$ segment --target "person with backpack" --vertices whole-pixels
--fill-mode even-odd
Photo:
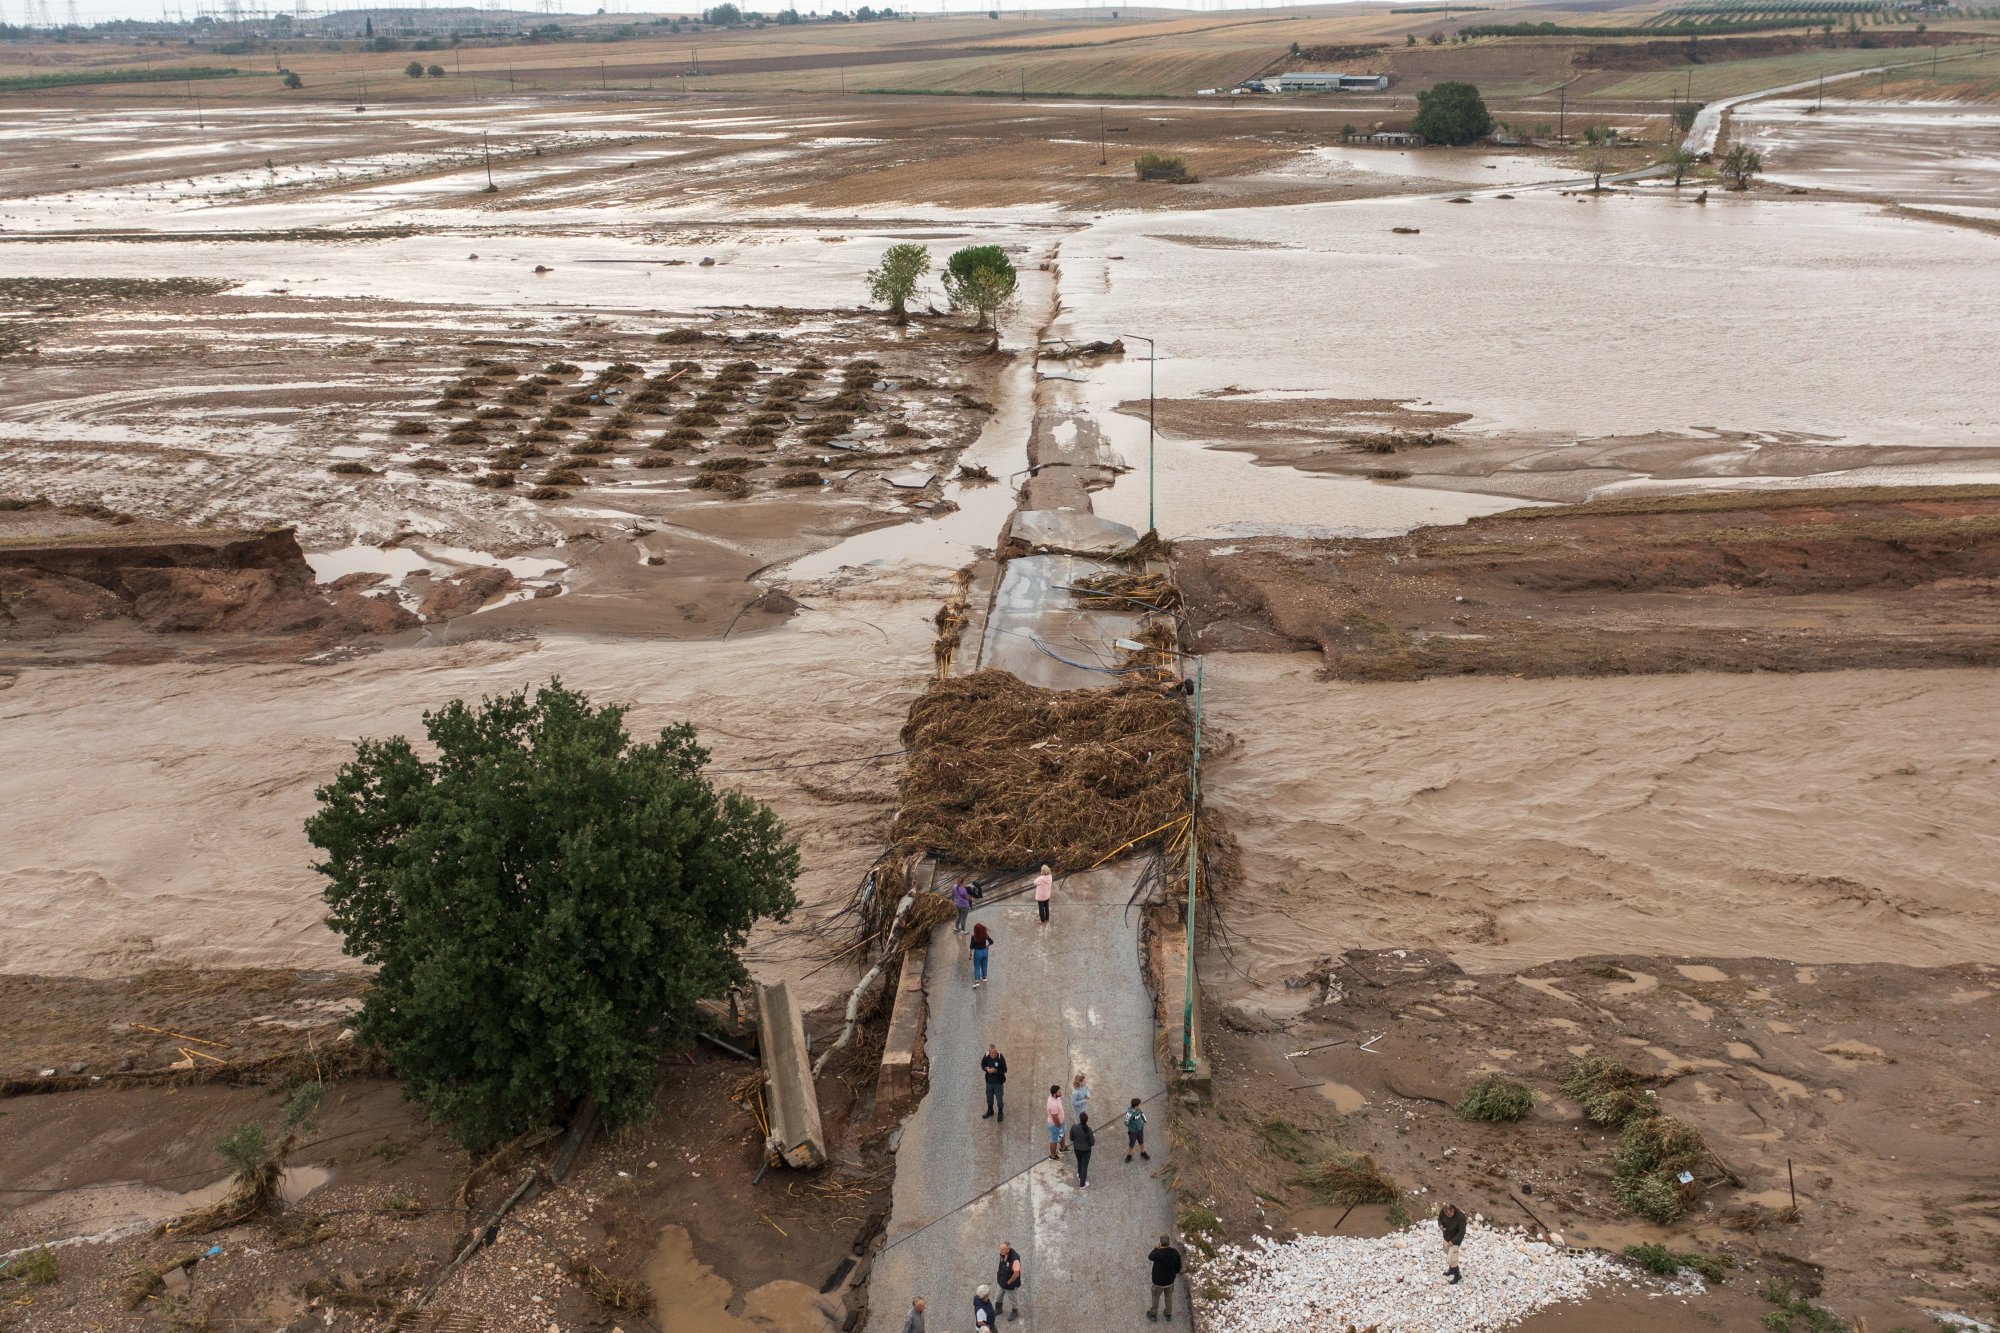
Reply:
[[[1094,1146],[1094,1132],[1090,1127],[1087,1113],[1079,1113],[1070,1134],[1071,1145],[1077,1166],[1079,1188],[1087,1191],[1089,1163]]]
[[[985,924],[981,922],[974,925],[969,942],[974,974],[973,988],[977,988],[985,983],[988,973],[989,952],[993,943],[993,939]]]
[[[997,1050],[997,1045],[991,1044],[981,1062],[986,1100],[986,1109],[982,1118],[993,1118],[997,1115],[999,1123],[1004,1123],[1004,1089],[1007,1067],[1006,1058]]]
[[[1141,1098],[1134,1097],[1123,1117],[1128,1138],[1128,1147],[1124,1162],[1131,1163],[1135,1149],[1144,1160],[1151,1161],[1145,1147],[1145,1127],[1147,1119],[1142,1109]]]
[[[998,1290],[994,1304],[994,1311],[996,1315],[1004,1311],[1008,1320],[1019,1320],[1021,1313],[1021,1290],[1023,1278],[1021,1256],[1006,1242],[1002,1242],[996,1276]],[[1013,1310],[1004,1310],[1010,1292],[1015,1297]]]

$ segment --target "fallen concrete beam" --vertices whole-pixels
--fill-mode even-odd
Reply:
[[[770,1129],[767,1148],[772,1158],[787,1165],[804,1168],[818,1167],[828,1159],[801,1013],[786,981],[770,985],[758,984],[757,992]]]
[[[875,1117],[879,1123],[893,1119],[917,1099],[916,1071],[921,1059],[926,1018],[924,980],[929,940],[919,939],[905,953],[886,1035],[885,1047],[879,1068]]]

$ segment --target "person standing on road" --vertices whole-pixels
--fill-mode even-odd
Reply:
[[[921,1296],[913,1300],[911,1308],[902,1327],[901,1333],[926,1333],[925,1322],[926,1302]]]
[[[1000,1245],[999,1263],[996,1272],[996,1281],[999,1288],[994,1305],[995,1314],[1004,1312],[1010,1321],[1019,1319],[1021,1312],[1022,1263],[1019,1254],[1006,1241]],[[1004,1309],[1010,1292],[1014,1298],[1013,1310]]]
[[[989,953],[993,940],[985,924],[981,922],[974,925],[969,942],[971,955],[973,962],[974,988],[983,985],[987,978]]]
[[[1467,1217],[1454,1204],[1447,1202],[1440,1208],[1438,1217],[1445,1261],[1447,1265],[1446,1275],[1453,1285],[1461,1281],[1460,1265],[1460,1248],[1464,1240],[1467,1226]]]
[[[1053,885],[1053,876],[1049,865],[1043,864],[1035,880],[1034,898],[1036,903],[1040,924],[1047,924],[1050,919],[1050,903]]]
[[[1135,1149],[1144,1160],[1150,1161],[1150,1154],[1146,1151],[1144,1134],[1146,1119],[1140,1098],[1134,1097],[1123,1117],[1128,1138],[1128,1145],[1125,1162],[1130,1163]]]
[[[997,1115],[999,1123],[1004,1123],[1004,1086],[1006,1078],[1007,1064],[1004,1056],[997,1050],[997,1045],[990,1044],[981,1062],[986,1100],[986,1109],[982,1118],[993,1118]]]
[[[1172,1245],[1168,1235],[1162,1233],[1157,1247],[1150,1251],[1148,1257],[1151,1267],[1152,1298],[1147,1317],[1149,1321],[1158,1322],[1164,1305],[1164,1316],[1167,1322],[1172,1322],[1173,1289],[1183,1267],[1183,1257],[1180,1251]]]
[[[1074,1076],[1071,1095],[1073,1117],[1079,1117],[1087,1110],[1091,1094],[1087,1081],[1087,1075],[1080,1072]]]
[[[955,932],[963,934],[967,932],[967,921],[973,905],[969,887],[962,878],[955,878],[950,891],[950,897],[956,911]]]
[[[1077,1167],[1079,1188],[1087,1191],[1090,1158],[1094,1147],[1094,1132],[1090,1127],[1087,1113],[1079,1113],[1070,1135],[1071,1143]]]
[[[1059,1085],[1051,1085],[1046,1106],[1049,1140],[1049,1155],[1051,1160],[1056,1159],[1064,1146],[1064,1106]]]
[[[974,1306],[975,1333],[991,1333],[995,1320],[995,1307],[991,1299],[991,1288],[984,1283],[976,1288]]]

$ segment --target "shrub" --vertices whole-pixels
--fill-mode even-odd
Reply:
[[[330,474],[341,475],[368,476],[378,475],[374,469],[363,463],[356,461],[348,460],[332,464],[326,469]]]
[[[787,488],[816,487],[824,485],[824,479],[819,471],[808,468],[789,468],[779,475],[776,486]]]
[[[1731,1262],[1726,1256],[1702,1254],[1698,1252],[1675,1252],[1663,1245],[1652,1243],[1628,1245],[1623,1253],[1654,1274],[1671,1278],[1684,1268],[1694,1271],[1711,1282],[1721,1282]]]
[[[658,469],[674,466],[677,462],[671,455],[659,453],[646,453],[635,460],[634,466],[641,469]]]
[[[421,61],[413,60],[405,68],[404,73],[411,78],[420,78],[424,77],[425,67]]]
[[[28,1286],[44,1286],[56,1284],[60,1277],[60,1266],[56,1253],[44,1246],[17,1255],[0,1267],[0,1282],[18,1282]]]
[[[636,1119],[651,1107],[661,1051],[691,1039],[699,1021],[697,1002],[746,977],[738,952],[759,918],[784,919],[796,905],[797,850],[774,813],[746,796],[712,787],[691,725],[679,725],[642,744],[626,733],[622,707],[603,707],[553,681],[530,697],[525,691],[425,714],[429,759],[402,737],[366,742],[317,797],[320,803],[305,831],[322,852],[330,924],[343,935],[345,951],[378,968],[355,1027],[385,1052],[412,1094],[469,1146],[483,1147],[548,1121],[583,1097],[594,1098],[612,1126]]]
[[[407,419],[396,421],[389,431],[389,435],[402,437],[423,435],[430,433],[430,426],[423,421]]]
[[[746,458],[709,458],[701,461],[698,465],[699,470],[705,473],[743,472],[756,469],[762,466],[761,460]]]
[[[1679,1219],[1698,1186],[1691,1180],[1683,1184],[1679,1176],[1692,1174],[1706,1163],[1710,1153],[1699,1131],[1679,1120],[1657,1112],[1629,1119],[1614,1152],[1613,1195],[1623,1207],[1663,1226]]]
[[[406,466],[411,472],[426,473],[442,473],[448,470],[447,465],[441,460],[430,457],[420,457],[409,462]]]
[[[1586,1116],[1594,1123],[1617,1129],[1635,1119],[1642,1119],[1658,1113],[1651,1099],[1636,1090],[1645,1082],[1641,1075],[1609,1059],[1592,1057],[1577,1061],[1559,1084],[1560,1091],[1580,1104]]]
[[[584,479],[579,471],[570,467],[559,467],[551,470],[542,477],[543,484],[551,486],[572,486],[582,484]]]
[[[1467,1090],[1457,1105],[1456,1113],[1461,1120],[1516,1122],[1529,1114],[1535,1103],[1534,1093],[1523,1084],[1494,1074],[1475,1081]]]
[[[751,486],[744,477],[736,473],[705,473],[696,477],[691,484],[692,489],[715,490],[732,499],[747,498],[751,493]]]
[[[1776,1333],[1792,1333],[1800,1322],[1809,1333],[1846,1333],[1850,1326],[1824,1308],[1816,1306],[1795,1294],[1790,1283],[1772,1278],[1760,1292],[1765,1300],[1779,1308],[1765,1314],[1760,1321],[1763,1327]]]
[[[1342,1149],[1337,1149],[1307,1164],[1295,1179],[1297,1183],[1309,1189],[1321,1203],[1348,1205],[1366,1203],[1386,1203],[1400,1198],[1396,1183],[1384,1174],[1371,1156]]]
[[[538,500],[554,500],[567,498],[568,493],[550,484],[544,483],[530,489],[524,493],[528,498]]]
[[[1149,152],[1135,158],[1134,167],[1137,180],[1173,183],[1191,183],[1195,179],[1188,171],[1185,158],[1177,155],[1165,155]]]

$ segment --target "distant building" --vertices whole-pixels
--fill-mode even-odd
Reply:
[[[1385,90],[1390,84],[1387,74],[1356,74],[1296,71],[1279,74],[1277,81],[1277,92],[1357,92]]]
[[[1383,145],[1406,146],[1418,145],[1423,141],[1416,133],[1384,130],[1373,132],[1367,136],[1368,142]]]

